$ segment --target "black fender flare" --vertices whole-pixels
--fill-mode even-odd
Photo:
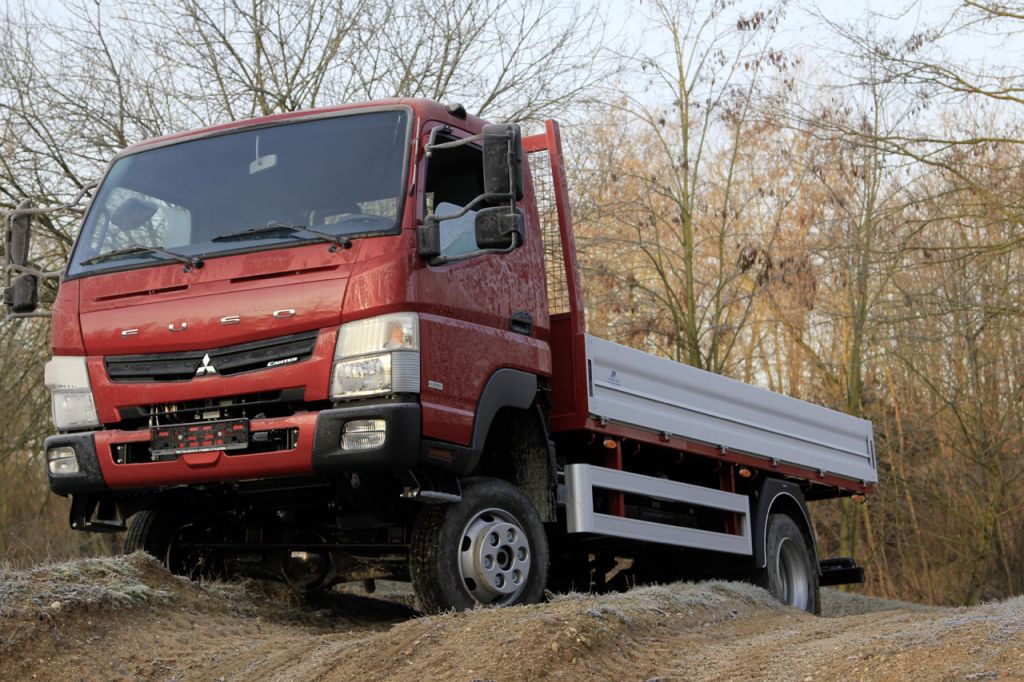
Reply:
[[[818,566],[818,552],[814,530],[806,506],[806,501],[800,486],[794,482],[773,478],[765,478],[756,492],[756,506],[752,525],[753,556],[756,568],[764,568],[767,564],[766,548],[767,536],[767,523],[769,515],[781,509],[786,509],[797,524],[801,526],[810,540],[815,566]],[[794,508],[800,511],[797,515],[791,512]]]
[[[479,462],[489,432],[495,416],[502,409],[508,407],[525,410],[529,409],[534,402],[537,391],[537,378],[534,374],[508,368],[503,368],[495,371],[488,380],[478,400],[470,448],[472,453],[465,471],[473,471]]]

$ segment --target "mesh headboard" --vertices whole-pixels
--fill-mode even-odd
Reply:
[[[548,294],[549,315],[553,315],[570,312],[570,301],[563,257],[551,164],[550,152],[545,149],[528,153],[528,157],[540,223]]]

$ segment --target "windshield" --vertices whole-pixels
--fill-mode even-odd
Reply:
[[[353,237],[392,232],[400,224],[409,117],[403,109],[354,114],[245,130],[183,142],[128,155],[114,163],[91,204],[68,270],[68,276],[174,262],[174,255],[211,257],[223,252],[274,247],[325,239],[310,230],[257,230],[245,235],[236,233],[275,224],[307,226],[323,234]]]

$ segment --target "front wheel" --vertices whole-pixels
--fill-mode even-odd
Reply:
[[[533,505],[514,485],[502,480],[482,477],[464,480],[462,499],[459,503],[441,506],[423,506],[412,532],[410,567],[412,583],[422,610],[428,613],[436,613],[451,609],[463,610],[479,604],[495,606],[535,603],[542,599],[547,577],[549,553],[543,525]]]
[[[818,573],[813,550],[804,534],[790,516],[783,514],[770,514],[768,521],[766,543],[766,566],[758,572],[756,581],[764,587],[777,599],[784,604],[815,614],[820,614],[820,594]]]
[[[124,545],[125,553],[143,551],[157,558],[171,573],[195,579],[216,577],[222,575],[223,571],[213,552],[206,546],[207,542],[218,540],[217,529],[210,521],[204,521],[197,517],[184,517],[166,509],[139,511],[132,520]]]

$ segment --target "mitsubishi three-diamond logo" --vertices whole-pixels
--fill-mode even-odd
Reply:
[[[201,376],[217,374],[217,371],[211,363],[211,358],[207,352],[202,359],[202,365],[196,370],[196,376]]]

